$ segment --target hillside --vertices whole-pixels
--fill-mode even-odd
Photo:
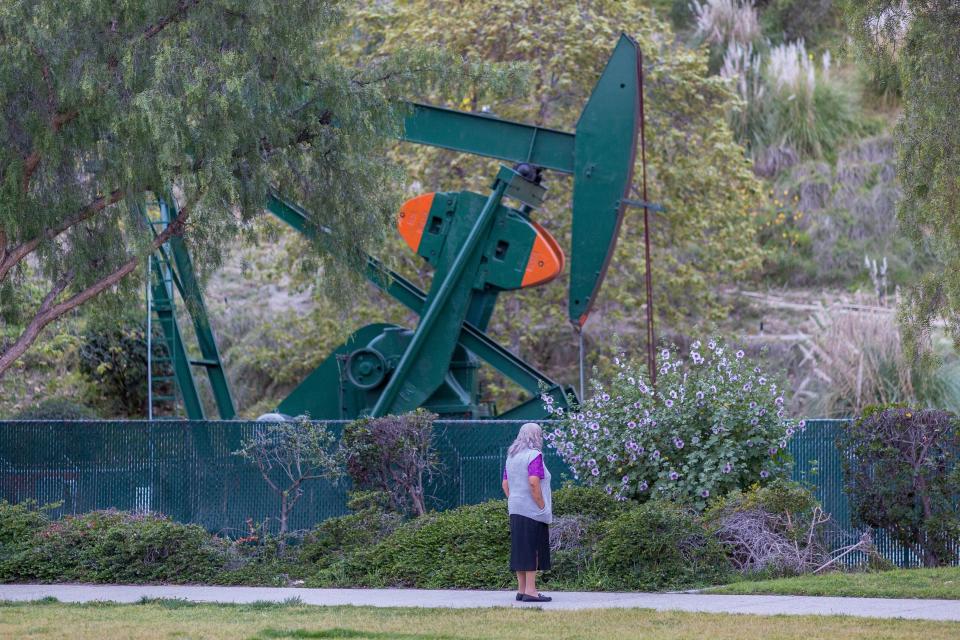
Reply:
[[[927,359],[912,361],[901,345],[896,309],[903,292],[935,257],[914,245],[898,227],[896,208],[902,195],[896,167],[895,125],[900,115],[899,87],[858,60],[835,2],[772,0],[754,5],[733,1],[683,2],[653,2],[622,29],[668,40],[661,53],[651,53],[651,117],[653,193],[674,205],[655,220],[654,248],[658,338],[683,345],[707,334],[722,334],[765,359],[768,369],[780,373],[791,388],[791,411],[801,416],[850,416],[872,402],[904,402],[960,410],[960,360],[941,327],[933,326]],[[274,222],[261,221],[206,279],[206,299],[240,414],[251,418],[271,409],[355,329],[372,322],[412,323],[410,315],[362,282],[349,297],[329,291],[309,247]],[[62,400],[101,417],[142,417],[145,409],[143,296],[112,306],[90,306],[48,328],[39,342],[0,383],[0,418],[14,417],[52,400]],[[730,166],[701,166],[693,184],[707,184],[728,199],[710,203],[683,199],[683,176],[670,175],[695,166],[696,150],[688,153],[690,165],[673,163],[667,135],[690,114],[678,113],[658,69],[693,69],[705,87],[724,86],[726,128],[738,146],[733,154],[750,160],[750,176],[741,176]],[[577,384],[577,343],[563,307],[565,276],[546,288],[502,297],[490,332],[512,350],[565,383]],[[629,213],[599,308],[586,327],[587,362],[603,375],[617,347],[642,354],[645,328],[639,215]],[[487,176],[477,160],[399,147],[390,151],[418,190],[462,188]],[[550,100],[536,96],[507,103],[497,115],[521,118],[548,114],[547,124],[564,128],[593,72],[568,77]],[[738,208],[738,223],[751,225],[742,257],[704,256],[706,244],[737,241],[719,234],[709,219],[725,220],[725,207]],[[558,180],[540,220],[568,245],[567,184]],[[427,284],[431,274],[393,237],[386,239],[383,254],[405,274]],[[505,407],[521,395],[497,375],[484,373],[485,399]],[[2,318],[0,339],[15,336],[23,320],[11,312]],[[443,44],[455,48],[471,40],[466,27]],[[138,345],[138,355],[120,358],[112,347]],[[498,62],[515,60],[504,53],[479,52]],[[579,53],[605,55],[606,41]],[[43,281],[39,273],[27,273],[23,282]],[[425,96],[449,104],[451,95]]]

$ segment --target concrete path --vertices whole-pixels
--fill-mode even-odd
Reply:
[[[897,618],[960,621],[960,600],[941,600],[702,594],[698,593],[677,593],[661,594],[639,593],[553,592],[554,602],[535,605],[516,603],[513,591],[421,590],[409,589],[325,589],[249,587],[72,585],[0,585],[0,600],[26,601],[52,597],[63,602],[108,601],[133,604],[144,598],[182,599],[195,602],[227,603],[278,602],[296,598],[305,604],[327,606],[345,605],[391,607],[466,608],[499,607],[541,607],[546,610],[564,610],[618,608],[633,608],[703,612],[772,615],[843,615],[878,618]]]

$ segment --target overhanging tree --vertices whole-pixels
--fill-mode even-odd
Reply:
[[[880,69],[894,59],[902,88],[903,110],[896,133],[899,150],[899,172],[904,192],[897,209],[901,226],[917,243],[930,246],[940,262],[922,275],[907,299],[902,310],[908,331],[905,336],[908,346],[914,347],[928,335],[932,320],[945,319],[956,345],[960,346],[960,129],[957,125],[957,114],[960,107],[960,84],[956,70],[960,62],[960,5],[954,0],[847,0],[846,14],[861,51],[869,61]]]
[[[145,257],[173,235],[184,236],[202,269],[217,265],[227,241],[245,230],[262,208],[269,188],[278,188],[313,212],[313,222],[333,230],[327,247],[349,259],[378,241],[396,206],[397,165],[384,160],[383,137],[398,133],[403,109],[397,98],[466,80],[505,89],[513,83],[513,73],[467,63],[433,48],[413,47],[385,57],[370,49],[351,65],[336,53],[351,46],[352,33],[343,27],[342,3],[335,0],[167,0],[139,3],[12,0],[0,6],[0,327],[16,307],[24,321],[14,330],[0,331],[0,377],[30,346],[49,323],[104,293],[122,296],[133,291]],[[173,188],[182,205],[175,222],[156,235],[144,221],[138,205]],[[32,305],[17,287],[31,270],[50,282],[47,292]],[[321,261],[334,282],[347,271],[327,255]]]

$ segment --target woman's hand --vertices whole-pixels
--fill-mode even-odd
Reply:
[[[542,494],[541,485],[541,479],[537,476],[529,476],[528,479],[530,486],[532,496],[539,509],[543,510],[545,507],[545,502]]]
[[[509,486],[508,482],[506,479],[502,480],[502,488],[504,493],[507,498],[509,498],[510,493],[509,492]]]

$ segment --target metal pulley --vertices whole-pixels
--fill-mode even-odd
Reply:
[[[388,364],[383,355],[375,349],[368,347],[354,350],[348,357],[345,363],[345,371],[350,382],[358,388],[365,390],[376,388],[382,384],[388,374]]]

